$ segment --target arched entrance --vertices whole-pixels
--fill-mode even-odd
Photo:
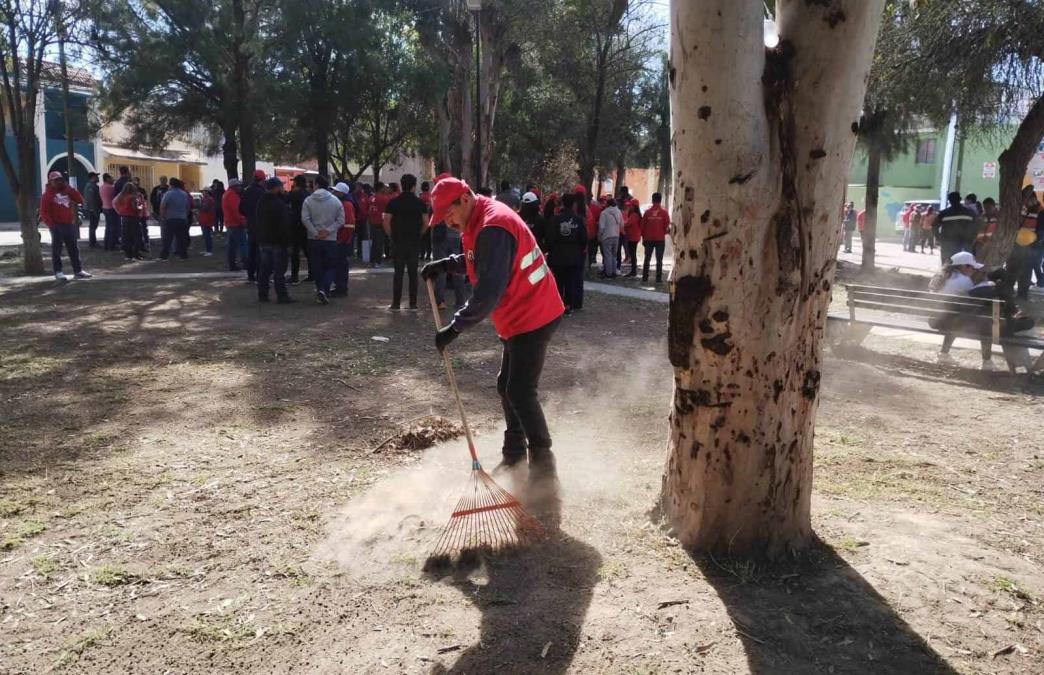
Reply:
[[[52,158],[45,173],[44,179],[46,180],[46,174],[52,171],[60,171],[68,176],[75,178],[75,184],[81,191],[86,184],[88,172],[96,171],[92,163],[85,157],[77,153],[74,153],[74,160],[71,174],[68,168],[67,155],[63,153]]]

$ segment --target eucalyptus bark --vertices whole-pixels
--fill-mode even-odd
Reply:
[[[813,432],[819,398],[821,337],[824,332],[839,243],[838,213],[844,190],[884,0],[779,0],[776,5],[781,43],[771,51],[764,48],[762,0],[672,0],[670,73],[674,182],[672,233],[676,260],[670,282],[668,345],[675,383],[668,455],[663,478],[660,508],[663,518],[685,547],[695,550],[775,557],[804,547],[811,539],[810,508]]]
[[[862,251],[861,264],[861,272],[865,274],[873,272],[875,267],[877,214],[879,203],[880,181],[880,174],[882,159],[882,152],[879,145],[871,143],[867,150],[868,156],[866,183],[864,229],[860,235]]]
[[[1021,227],[1022,189],[1029,162],[1044,137],[1044,96],[1040,96],[1034,102],[1026,116],[1020,124],[1012,141],[999,157],[999,174],[1000,188],[999,192],[1000,210],[998,228],[987,244],[983,254],[983,262],[990,266],[998,266],[1004,263],[1012,249],[1018,229]]]

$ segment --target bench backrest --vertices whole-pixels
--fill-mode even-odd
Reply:
[[[965,316],[980,317],[991,322],[994,340],[999,341],[1000,336],[1001,300],[944,294],[927,291],[850,284],[846,286],[851,321],[856,321],[856,310],[861,309],[885,313],[920,317],[925,319],[942,318],[958,314]]]

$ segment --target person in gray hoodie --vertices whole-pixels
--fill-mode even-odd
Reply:
[[[603,262],[602,276],[606,278],[617,278],[617,254],[620,235],[623,223],[623,216],[615,201],[610,199],[607,206],[600,214],[598,225],[598,237],[602,254]]]
[[[316,190],[306,198],[302,206],[301,220],[307,232],[309,267],[317,288],[316,303],[325,305],[329,303],[329,296],[334,275],[337,265],[337,238],[338,230],[345,225],[344,209],[339,199],[329,191],[329,181],[322,175],[315,179]]]

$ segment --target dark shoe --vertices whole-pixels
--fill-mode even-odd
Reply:
[[[282,296],[277,299],[277,304],[291,304],[296,302],[296,300],[289,296]]]
[[[647,283],[649,280],[648,276],[644,276],[644,274],[641,279],[641,280],[643,283]]]
[[[307,275],[303,281],[305,283],[310,283],[314,282],[314,278],[310,275]]]
[[[297,285],[301,283],[299,279],[296,277],[290,277],[287,283],[294,285]]]
[[[316,293],[316,300],[317,304],[325,305],[329,305],[329,300],[327,294],[321,290]]]
[[[241,268],[237,266],[232,266],[234,267],[230,267],[229,270],[231,272],[235,272],[242,271],[242,268]]]
[[[266,303],[270,301],[269,297],[267,295],[263,296],[259,296],[259,302]]]
[[[418,305],[415,303],[409,305],[409,310],[414,311],[418,310]]]
[[[401,311],[401,307],[398,305],[391,305],[389,308],[390,311]]]
[[[348,293],[347,291],[334,291],[329,294],[329,298],[330,297],[342,298],[347,297]]]
[[[249,283],[256,283],[256,280],[254,276],[250,275],[249,274],[246,280]]]

